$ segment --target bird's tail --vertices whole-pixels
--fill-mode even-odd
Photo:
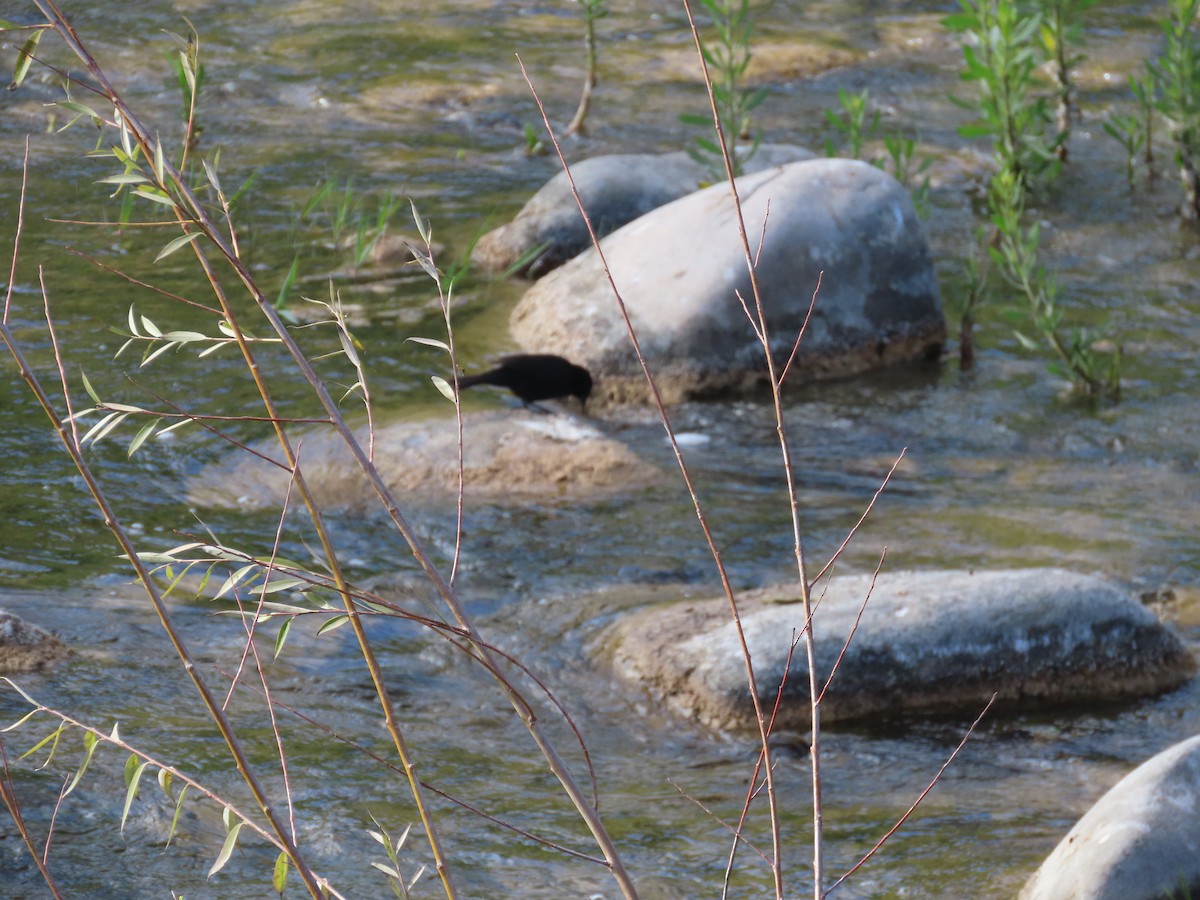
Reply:
[[[488,383],[488,373],[470,376],[460,376],[458,380],[459,389],[465,389],[474,386]]]

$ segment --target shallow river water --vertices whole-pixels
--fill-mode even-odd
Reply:
[[[975,371],[960,373],[952,342],[941,364],[794,389],[787,398],[808,551],[819,566],[838,546],[903,448],[906,461],[840,564],[841,571],[869,571],[886,546],[888,569],[1055,565],[1107,576],[1136,594],[1173,587],[1182,634],[1200,645],[1199,618],[1187,607],[1200,582],[1197,383],[1200,238],[1177,225],[1170,174],[1130,195],[1121,150],[1100,127],[1111,108],[1133,109],[1124,81],[1157,47],[1159,4],[1102,3],[1089,14],[1071,164],[1038,205],[1046,262],[1058,275],[1068,319],[1106,328],[1126,349],[1125,389],[1119,402],[1083,402],[1012,336],[1001,297],[982,309]],[[518,52],[557,123],[570,119],[582,75],[578,8],[572,2],[189,2],[87,5],[72,21],[128,98],[165,135],[180,131],[179,95],[162,31],[199,30],[205,69],[200,150],[219,148],[225,185],[256,176],[241,210],[246,256],[270,293],[300,252],[306,294],[327,297],[326,272],[346,268],[346,252],[320,244],[294,218],[318,182],[350,179],[369,207],[386,191],[415,200],[449,261],[464,257],[476,235],[511,216],[557,165],[523,153],[525,127],[539,120],[513,55]],[[567,704],[595,765],[603,813],[645,898],[718,897],[730,839],[720,820],[735,821],[756,748],[744,735],[713,735],[671,718],[587,660],[588,639],[623,610],[659,600],[716,595],[720,589],[683,486],[669,479],[647,491],[576,503],[467,504],[459,588],[487,637],[529,665]],[[57,632],[80,653],[58,669],[17,679],[38,700],[150,749],[248,806],[239,783],[158,625],[8,357],[0,385],[0,605]],[[115,218],[86,122],[65,131],[57,80],[38,74],[0,100],[0,247],[12,248],[25,136],[30,135],[30,181],[11,325],[43,378],[54,374],[37,284],[41,264],[70,373],[83,369],[105,396],[150,403],[146,389],[229,415],[260,412],[234,355],[179,356],[138,373],[135,358],[113,360],[129,306],[169,327],[211,328],[211,323],[91,266],[71,249],[195,299],[205,287],[180,252],[152,266],[162,233],[52,222]],[[1136,703],[987,719],[909,824],[834,897],[1011,897],[1073,821],[1133,765],[1200,729],[1200,686]],[[839,88],[869,91],[884,130],[906,130],[936,159],[927,225],[949,312],[956,308],[987,150],[958,137],[961,51],[938,22],[953,3],[776,3],[757,12],[758,77],[770,90],[755,116],[767,140],[821,147]],[[370,625],[423,779],[495,816],[591,853],[588,839],[511,710],[486,677],[415,627],[380,618]],[[212,880],[205,879],[225,832],[210,804],[188,803],[178,838],[163,851],[172,812],[145,787],[122,834],[123,756],[104,750],[56,818],[50,866],[68,897],[270,897],[271,850],[250,840]],[[680,4],[625,0],[599,24],[601,77],[587,137],[566,142],[569,160],[607,152],[675,151],[695,137],[678,114],[704,111]],[[750,587],[790,577],[790,528],[770,409],[756,400],[677,407],[676,428],[707,437],[686,451],[736,587]],[[417,819],[402,775],[291,719],[284,724],[300,845],[345,897],[385,897],[371,815],[395,835]],[[951,718],[828,731],[824,759],[828,872],[843,872],[901,815],[959,741],[969,722]],[[228,544],[269,548],[275,515],[187,509],[181,485],[228,449],[195,431],[124,454],[131,432],[90,452],[121,517],[147,549],[163,549],[209,527]],[[340,278],[381,418],[420,417],[445,407],[427,381],[441,361],[403,338],[443,334],[428,281]],[[434,805],[463,897],[619,897],[603,869],[534,844],[439,800]],[[391,759],[378,707],[348,628],[321,636],[302,621],[270,670],[274,696]],[[409,552],[378,517],[328,517],[354,575],[418,606],[427,598]],[[788,896],[811,895],[808,755],[800,736],[780,737],[778,762]],[[508,348],[503,327],[522,286],[468,276],[457,293],[455,334],[468,371]],[[15,758],[52,727],[44,721],[3,737],[27,822],[44,835],[62,779],[80,758],[77,735],[44,772]],[[245,646],[240,620],[178,596],[172,606],[206,676],[222,686]],[[602,427],[669,472],[674,464],[656,420],[628,412],[601,417]],[[0,881],[38,897],[40,880],[7,819],[0,827]],[[440,562],[453,553],[453,507],[417,505],[406,511]],[[262,770],[273,771],[271,727],[248,689],[232,705]],[[306,385],[267,350],[263,366],[287,410],[311,415]],[[741,854],[731,896],[765,896],[771,882],[752,850]],[[415,830],[400,860],[410,874],[429,857]],[[0,691],[0,721],[19,719],[24,702]],[[303,331],[313,354],[337,348],[327,332]],[[321,374],[347,385],[354,374],[332,357]],[[48,35],[40,53],[66,65],[64,50]],[[426,874],[414,896],[438,896],[437,880]],[[307,559],[300,537],[287,538],[285,553]],[[11,72],[17,40],[8,39],[0,61]],[[32,4],[3,17],[36,22]],[[762,820],[754,821],[753,841],[770,845]],[[566,748],[570,735],[553,720],[548,726]]]

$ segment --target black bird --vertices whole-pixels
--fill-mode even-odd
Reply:
[[[476,375],[459,378],[460,389],[482,384],[507,388],[526,405],[533,405],[539,401],[572,396],[579,398],[583,409],[592,390],[593,382],[588,370],[556,355],[542,354],[518,354],[501,358],[500,365],[489,371]]]

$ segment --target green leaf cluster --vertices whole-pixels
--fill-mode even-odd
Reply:
[[[767,96],[766,88],[750,89],[743,84],[752,56],[750,47],[754,26],[749,0],[700,0],[711,18],[716,40],[702,42],[701,53],[708,69],[715,105],[725,147],[706,137],[697,137],[689,151],[694,158],[703,163],[718,177],[723,176],[725,150],[731,160],[735,177],[742,173],[745,162],[752,157],[761,142],[761,132],[753,132],[751,113],[760,106]],[[714,128],[711,115],[685,114],[680,116],[681,122],[707,129]],[[738,152],[738,141],[750,141],[750,146]]]

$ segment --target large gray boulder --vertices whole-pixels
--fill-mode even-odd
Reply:
[[[704,166],[684,152],[665,154],[623,154],[594,157],[571,165],[571,175],[598,237],[603,237],[652,210],[695,191],[711,175]],[[535,193],[510,223],[497,228],[480,238],[472,253],[472,261],[484,271],[494,273],[506,272],[523,257],[530,257],[513,273],[536,279],[591,247],[591,240],[565,174],[560,172]],[[787,145],[762,145],[743,166],[749,172],[813,157],[811,150]]]
[[[907,191],[888,174],[863,162],[821,158],[762,171],[739,179],[742,208],[751,244],[758,256],[757,273],[773,350],[780,362],[787,359],[807,316],[820,273],[825,275],[791,380],[848,374],[936,353],[946,333],[939,291],[926,238]],[[728,185],[717,184],[650,212],[603,239],[602,248],[650,366],[668,402],[744,391],[766,381],[762,348],[737,296],[754,303]],[[595,396],[601,401],[639,401],[648,393],[598,255],[592,249],[538,281],[520,301],[512,317],[513,336],[526,350],[560,354],[589,368],[598,380]]]
[[[1200,896],[1200,735],[1171,747],[1141,765],[1106,793],[1075,825],[1024,887],[1019,900],[1154,900]]]
[[[872,592],[868,576],[840,577],[818,586],[815,625],[818,683],[826,682],[870,590],[861,620],[822,703],[823,722],[869,719],[888,714],[977,714],[995,692],[999,707],[1024,709],[1044,705],[1138,697],[1173,688],[1191,677],[1196,663],[1178,638],[1139,603],[1103,579],[1054,569],[989,572],[910,572],[881,575]],[[751,727],[753,715],[740,648],[725,598],[648,608],[619,622],[602,641],[616,671],[681,713],[718,729]],[[795,587],[781,586],[740,594],[739,610],[764,703],[773,703],[780,682],[788,672],[776,726],[806,729],[809,719],[807,666],[802,645],[788,655],[805,622]]]

